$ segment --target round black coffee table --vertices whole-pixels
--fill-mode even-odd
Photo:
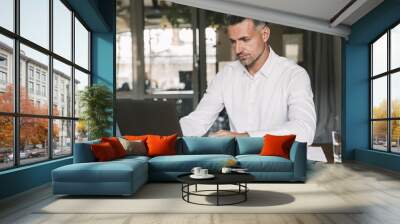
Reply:
[[[253,175],[246,173],[231,173],[225,174],[219,173],[213,174],[215,177],[211,179],[194,179],[190,177],[191,173],[186,174],[178,175],[177,180],[182,183],[182,199],[187,202],[190,203],[202,205],[217,205],[217,206],[238,204],[247,200],[247,193],[249,190],[246,184],[255,180],[255,178]],[[190,196],[216,197],[216,204],[207,204],[197,203],[190,200]],[[221,197],[231,197],[234,196],[240,196],[239,200],[229,203],[220,203]],[[198,190],[196,185],[216,185],[216,190]],[[228,190],[220,189],[220,185],[234,185],[238,186],[237,190]],[[192,185],[196,186],[194,191],[190,191],[190,186],[194,186]],[[215,194],[205,194],[210,192],[215,192]]]

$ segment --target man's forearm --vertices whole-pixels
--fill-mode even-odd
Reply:
[[[246,132],[241,133],[235,132],[236,136],[234,137],[249,137],[249,134]]]
[[[214,133],[210,133],[209,136],[214,137],[249,137],[249,134],[246,132],[233,132],[225,130],[220,130]]]

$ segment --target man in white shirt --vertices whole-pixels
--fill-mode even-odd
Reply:
[[[180,124],[184,136],[203,136],[209,130],[221,111],[225,108],[229,118],[230,130],[221,130],[215,133],[211,133],[210,136],[243,136],[260,137],[266,134],[279,135],[285,135],[292,134],[296,135],[296,141],[312,143],[315,134],[316,124],[316,116],[309,76],[304,69],[288,59],[279,56],[269,47],[268,40],[271,33],[267,23],[251,19],[234,16],[227,16],[228,25],[227,29],[229,38],[238,60],[228,64],[219,72],[208,87],[206,92],[195,110],[187,116],[180,119]]]

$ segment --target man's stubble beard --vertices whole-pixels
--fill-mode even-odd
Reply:
[[[251,61],[247,63],[245,62],[247,61],[243,61],[239,59],[239,60],[241,63],[243,65],[247,67],[250,67],[256,63],[261,57],[268,46],[269,45],[264,45],[264,48],[263,49],[256,58]]]

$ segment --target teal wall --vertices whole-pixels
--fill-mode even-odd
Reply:
[[[343,107],[343,158],[346,160],[355,160],[382,167],[388,169],[399,170],[400,164],[399,156],[389,154],[370,150],[369,147],[370,138],[369,107],[370,103],[369,92],[369,43],[371,42],[390,27],[400,21],[400,0],[386,0],[356,23],[351,28],[351,34],[345,44],[344,58],[344,73],[343,94],[344,98]]]
[[[365,149],[356,149],[355,152],[355,159],[356,161],[360,161],[367,164],[388,169],[395,171],[400,172],[400,155],[395,155],[391,153],[373,151]]]
[[[1,188],[0,193],[0,199],[22,192],[41,185],[48,183],[51,179],[51,171],[56,168],[62,166],[67,165],[72,163],[72,157],[57,160],[49,161],[43,163],[26,166],[0,172],[0,184]]]
[[[106,85],[112,88],[114,85],[114,64],[113,60],[114,44],[113,46],[114,39],[114,35],[106,33],[93,33],[91,40],[92,40],[92,66],[93,80],[92,78],[93,83],[101,83]],[[105,57],[102,55],[112,55],[109,57]]]
[[[115,11],[116,9],[115,0],[68,0],[69,3],[91,29],[92,33],[91,41],[92,47],[92,53],[91,51],[92,61],[91,67],[92,75],[92,84],[99,83],[104,84],[109,87],[113,93],[114,99],[114,109],[115,107],[116,96],[115,89],[116,91],[115,50],[115,45],[116,19]],[[113,125],[110,129],[111,134],[115,135],[115,113],[113,119]]]
[[[115,43],[116,33],[116,28],[115,1],[104,1],[99,1],[98,6],[99,10],[103,16],[108,28],[106,32],[101,32],[97,31],[92,33],[92,67],[91,67],[93,76],[91,81],[94,83],[99,83],[104,84],[109,87],[113,94],[113,101],[114,109],[116,104],[116,72],[115,68],[116,62],[116,48]],[[115,113],[113,113],[113,126],[109,130],[112,135],[115,136],[116,125],[115,120]]]
[[[66,0],[79,15],[92,32],[92,36],[91,41],[92,45],[91,58],[92,82],[106,84],[113,92],[115,100],[115,23],[115,0]],[[0,199],[22,192],[47,183],[51,181],[51,171],[56,168],[62,166],[72,163],[72,157],[26,166],[10,170],[0,172]],[[114,132],[115,128],[110,130]]]

